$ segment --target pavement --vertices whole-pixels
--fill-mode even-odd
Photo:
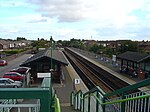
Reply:
[[[116,67],[113,63],[112,65],[112,60],[110,58],[102,56],[97,54],[82,50],[73,48],[73,50],[74,50],[84,56],[94,61],[99,63],[99,64],[104,66],[122,75],[123,76],[128,78],[136,82],[142,81],[143,79],[132,77],[129,75],[124,73],[120,73],[120,61],[117,61],[117,65]],[[102,57],[104,59],[105,57],[105,60],[101,60]],[[104,61],[107,60],[109,61]]]
[[[62,112],[80,112],[78,111],[73,110],[73,109],[70,105],[70,94],[74,89],[72,80],[69,74],[67,69],[65,68],[67,67],[63,67],[64,79],[61,84],[52,84],[52,85],[54,89],[55,91],[56,89],[56,93],[60,101],[61,111]]]

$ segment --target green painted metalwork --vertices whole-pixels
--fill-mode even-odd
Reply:
[[[91,101],[91,97],[88,97],[88,112],[90,112],[90,108],[91,106],[90,105]],[[91,96],[90,92],[88,95]]]
[[[47,78],[46,80],[45,78],[42,84],[43,84],[41,87],[43,88],[8,88],[10,89],[6,88],[0,88],[0,99],[40,99],[40,104],[41,104],[40,108],[40,112],[51,112],[51,110],[52,98],[51,96],[53,96],[49,93],[51,93],[50,85],[51,85],[50,83],[50,78]],[[48,80],[49,82],[47,82]],[[45,86],[43,86],[44,84]]]
[[[77,109],[78,109],[79,97],[80,94],[77,94]]]
[[[45,88],[44,89],[42,88],[23,88],[25,89],[21,88],[16,88],[18,89],[14,88],[9,88],[11,89],[0,89],[0,99],[40,99],[41,105],[41,109],[40,109],[41,111],[39,112],[49,112],[50,110],[50,104],[51,106],[50,100],[50,96],[49,89]]]
[[[55,93],[54,102],[54,106],[53,106],[55,110],[53,111],[56,112],[61,112],[60,108],[60,104],[59,99],[58,99],[56,94]]]
[[[79,90],[76,94],[74,91],[72,92],[70,97],[71,99],[70,98],[71,106],[74,101],[74,105],[75,104],[75,97],[79,94],[80,94],[78,98],[80,98],[80,102],[83,102],[81,103],[80,104],[80,109],[78,110],[81,110],[81,105],[83,107],[85,100],[85,98],[88,98],[88,103],[89,101],[88,106],[89,104],[88,108],[88,112],[90,112],[90,99],[91,101],[90,97],[93,96],[97,97],[97,99],[99,99],[94,93],[100,92],[100,93],[104,95],[106,93],[104,91],[97,86],[98,87],[96,87],[92,89],[88,92],[83,94],[81,90]],[[84,112],[84,108],[82,109],[83,111]],[[77,102],[77,106],[78,108],[78,104]],[[73,99],[73,101],[71,100]],[[75,109],[75,108],[74,107],[74,109]],[[73,97],[74,97],[74,98],[73,98]]]
[[[80,110],[81,112],[83,102],[82,98],[83,100],[83,94],[81,90],[80,95],[80,103],[81,101],[80,106]]]
[[[52,52],[53,42],[52,44],[53,40],[51,35],[50,41],[51,47],[51,60],[50,69],[52,69]]]
[[[128,86],[117,90],[109,93],[107,93],[103,96],[106,97],[116,95],[118,95],[129,91],[132,90],[138,89],[138,88],[150,85],[150,78],[145,80],[132,85],[130,85]]]
[[[133,100],[138,100],[139,99],[146,98],[150,97],[150,94],[146,94],[146,95],[139,96],[131,98],[124,99],[112,101],[110,102],[101,103],[101,105],[113,104],[116,103],[125,102]]]
[[[121,102],[121,112],[125,112],[125,102]],[[125,96],[123,92],[121,97],[123,98],[121,99],[125,99]]]
[[[0,99],[14,99],[12,98],[17,99],[21,99],[23,98],[28,99],[32,98],[33,99],[35,98],[36,99],[40,98],[44,98],[44,95],[47,95],[45,96],[49,95],[49,89],[45,88],[8,88],[10,89],[6,88],[1,88],[0,91]]]
[[[97,99],[96,102],[96,110],[99,111],[99,107],[98,109],[99,103]],[[96,94],[96,98],[99,99],[99,95],[97,91]]]
[[[131,85],[115,91],[110,93],[105,93],[98,87],[96,87],[87,92],[82,95],[84,96],[79,98],[83,101],[83,112],[84,112],[85,108],[84,110],[84,106],[85,98],[91,98],[89,97],[94,96],[96,100],[97,104],[96,102],[96,112],[100,111],[98,109],[98,105],[101,105],[103,109],[103,112],[105,112],[105,106],[109,104],[121,103],[121,112],[124,112],[125,110],[125,102],[132,100],[140,99],[145,98],[146,98],[150,97],[150,94],[148,94],[144,95],[131,98],[126,98],[125,96],[127,91],[133,90],[146,86],[150,85],[150,79],[146,79],[146,80],[140,82],[136,84]],[[106,98],[114,95],[117,95],[120,94],[122,95],[122,99],[121,100],[117,100],[109,102],[105,100]],[[78,91],[77,93],[70,93],[74,96],[71,97],[74,97],[81,92]],[[100,93],[102,95],[102,99],[101,100],[98,98],[101,98],[97,95],[97,93]],[[88,112],[90,112],[90,107],[89,109],[90,104],[89,106],[88,104]],[[95,93],[96,93],[96,95],[94,94]]]
[[[41,83],[41,88],[50,88],[51,86],[50,87],[51,83],[51,79],[49,78],[44,78],[42,84]]]
[[[73,103],[74,99],[73,101],[74,97],[74,93],[75,94],[73,90],[70,95],[70,106],[73,106]]]

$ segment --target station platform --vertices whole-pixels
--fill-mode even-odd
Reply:
[[[79,112],[79,111],[72,109],[74,108],[70,106],[70,94],[73,90],[74,91],[78,92],[76,91],[82,90],[83,93],[85,93],[89,91],[88,89],[78,75],[69,62],[68,60],[68,66],[62,66],[63,78],[61,84],[55,84],[57,83],[52,84],[52,86],[54,89],[60,101],[61,112]],[[125,76],[121,74],[118,72],[116,71],[119,71],[119,68],[113,67],[109,64],[104,63],[97,59],[96,59],[94,54],[90,54],[89,56],[89,52],[82,51],[77,49],[71,49],[79,55],[90,61],[95,64],[101,67],[107,71],[110,72],[118,77],[118,76],[126,81],[130,84],[134,84],[139,81],[141,80],[139,79],[134,79],[128,76]],[[74,84],[74,80],[76,79],[78,79],[80,80],[80,84]],[[144,91],[146,90],[149,90],[149,88],[144,88],[146,87],[140,89]]]
[[[93,63],[106,71],[119,78],[125,82],[126,82],[131,85],[136,84],[138,82],[142,81],[142,79],[130,77],[129,75],[120,73],[119,70],[120,72],[120,67],[119,65],[116,67],[113,66],[111,62],[105,62],[101,60],[98,58],[96,57],[99,55],[92,53],[91,53],[87,51],[82,50],[74,48],[69,49],[71,50],[80,56]],[[149,87],[144,87],[139,89],[142,91],[150,90],[149,89]]]
[[[76,110],[71,106],[70,105],[71,101],[70,103],[70,95],[72,91],[76,91],[76,92],[80,90],[84,93],[88,92],[89,91],[83,82],[73,68],[69,62],[68,60],[68,66],[62,66],[63,78],[61,79],[63,79],[60,84],[58,83],[52,83],[52,87],[53,87],[59,99],[60,103],[61,112],[81,112],[77,110]],[[111,70],[108,66],[104,65],[106,63],[100,63],[97,58],[96,59],[94,54],[90,54],[83,51],[84,52],[78,51],[73,50],[77,53],[88,60],[89,60],[94,63],[108,71],[114,73],[112,74],[123,75],[116,72],[115,69],[117,70],[117,68],[113,69],[115,70]],[[36,80],[35,83],[31,85],[31,87],[39,87],[39,83],[41,84],[40,80],[39,82],[38,80],[36,84]],[[24,104],[24,103],[28,104],[30,101],[30,103],[34,103],[36,101],[32,100],[23,100],[25,101],[21,103]],[[128,80],[131,80],[131,83],[135,83],[139,81],[137,80],[141,81],[139,79],[133,80],[129,77],[127,77],[126,78],[128,78]],[[79,79],[80,81],[80,83],[76,84],[74,82],[75,79]],[[91,107],[93,107],[94,103],[91,103]],[[120,76],[121,78],[125,78],[126,77],[123,77]],[[16,110],[15,110],[11,112],[16,112]],[[90,111],[93,112],[98,112],[96,111]],[[88,107],[90,106],[86,106],[84,107]],[[26,110],[22,111],[23,112]],[[85,52],[85,56],[84,54]],[[90,102],[92,102],[91,100]],[[46,104],[48,104],[47,102]]]
[[[82,81],[75,71],[70,64],[66,67],[64,67],[62,68],[63,72],[64,78],[61,83],[62,84],[52,84],[52,86],[54,89],[60,101],[61,112],[81,112],[76,110],[74,110],[73,107],[70,106],[70,95],[73,90],[76,91],[80,90],[80,88],[83,92],[87,92],[88,90],[87,88]],[[80,84],[76,85],[74,85],[73,80],[75,79],[80,79]]]

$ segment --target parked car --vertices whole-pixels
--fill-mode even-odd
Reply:
[[[0,78],[0,88],[18,88],[22,86],[22,82],[20,81],[15,81],[9,78]]]
[[[19,67],[10,71],[11,72],[16,72],[21,74],[24,75],[28,72],[30,72],[28,71],[32,68],[26,67]]]
[[[24,75],[19,74],[21,73],[13,72],[8,72],[4,74],[3,77],[4,78],[9,78],[15,81],[23,81],[24,79]]]
[[[9,63],[5,60],[0,60],[0,66],[4,66],[8,64]]]

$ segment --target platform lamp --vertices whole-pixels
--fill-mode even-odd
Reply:
[[[53,43],[53,39],[51,35],[50,40],[50,51],[51,53],[50,58],[51,56],[50,65],[50,72],[52,78],[52,70],[53,72],[52,63],[52,55]],[[51,96],[53,92],[52,93],[52,88],[51,84],[50,85],[50,90],[51,88],[50,93]],[[50,79],[50,83],[51,83],[51,78]]]
[[[52,36],[50,37],[50,41],[51,53],[51,60],[50,71],[52,71],[52,50],[53,44],[52,46],[53,42]]]
[[[53,67],[52,64],[53,66],[52,61],[52,54],[53,54],[52,50],[53,50],[55,45],[55,41],[53,39],[51,35],[50,40],[50,44],[51,56],[51,62],[50,71],[53,71]]]

